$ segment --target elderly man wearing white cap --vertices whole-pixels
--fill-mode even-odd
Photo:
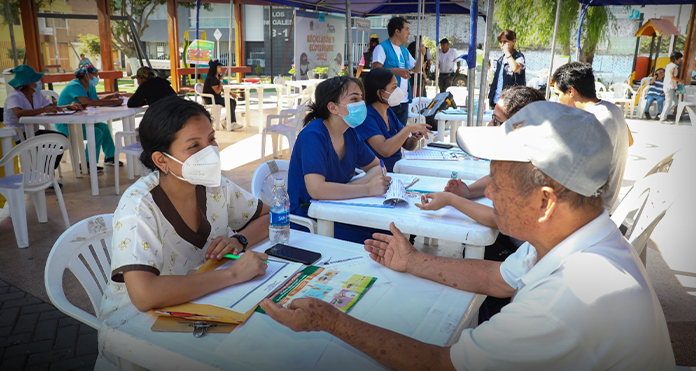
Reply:
[[[405,272],[459,289],[497,297],[513,296],[512,302],[490,320],[473,329],[464,329],[457,343],[449,347],[438,347],[362,322],[336,310],[327,303],[314,299],[297,299],[284,309],[266,298],[260,306],[274,319],[296,331],[326,331],[392,369],[490,370],[669,370],[676,367],[663,312],[638,256],[610,219],[602,198],[611,167],[612,149],[609,135],[593,115],[576,108],[550,102],[535,102],[525,107],[500,127],[462,128],[458,133],[458,144],[471,155],[491,159],[491,182],[486,191],[494,206],[496,222],[501,232],[528,241],[504,262],[438,257],[418,252],[392,223],[392,236],[377,234],[364,245],[375,261],[397,271]]]

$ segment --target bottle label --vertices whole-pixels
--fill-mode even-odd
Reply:
[[[289,225],[289,214],[288,210],[283,212],[271,212],[269,213],[270,217],[270,224],[273,226],[282,226]]]

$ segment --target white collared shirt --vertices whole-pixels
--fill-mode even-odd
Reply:
[[[464,329],[459,340],[450,350],[451,361],[458,370],[674,370],[675,363],[665,319],[659,302],[636,252],[620,233],[605,209],[602,214],[575,232],[555,247],[537,263],[537,250],[528,243],[524,244],[501,265],[501,273],[506,282],[516,290],[513,300],[489,321],[473,329]]]

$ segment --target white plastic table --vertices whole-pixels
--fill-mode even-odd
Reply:
[[[324,79],[310,79],[306,80],[294,80],[286,81],[285,85],[295,88],[300,88],[304,87],[315,86],[319,84],[324,81],[326,80]]]
[[[334,237],[334,223],[338,222],[346,224],[388,230],[392,221],[403,233],[412,234],[429,238],[442,239],[459,242],[465,245],[465,258],[483,258],[485,246],[491,245],[495,240],[499,231],[482,225],[450,206],[436,211],[423,211],[416,207],[414,203],[420,203],[420,195],[409,197],[409,205],[390,208],[368,207],[337,203],[312,202],[307,213],[311,217],[317,219],[317,233],[325,236]],[[448,180],[444,178],[418,176],[421,180],[409,189],[433,192],[438,192],[443,190]],[[491,206],[491,201],[486,198],[479,198],[476,202]]]
[[[26,137],[29,138],[33,137],[35,132],[35,125],[40,124],[59,124],[57,123],[69,124],[69,138],[71,142],[73,165],[76,177],[80,177],[79,166],[79,159],[84,157],[84,147],[82,131],[79,125],[84,124],[86,128],[88,151],[88,158],[92,195],[95,196],[99,195],[99,189],[97,175],[97,171],[96,144],[94,128],[94,123],[105,122],[117,119],[122,119],[124,131],[131,131],[135,130],[135,115],[145,109],[141,107],[131,108],[124,106],[116,107],[95,107],[93,113],[87,110],[76,113],[72,115],[45,115],[25,117],[20,118],[20,123],[24,124]],[[82,169],[82,174],[87,174],[88,170],[85,165]],[[128,161],[128,167],[133,166],[132,161]]]
[[[444,137],[446,121],[451,121],[450,138],[450,143],[456,143],[456,133],[460,123],[464,122],[463,126],[467,126],[466,125],[468,114],[450,114],[441,112],[436,114],[434,118],[438,121],[438,128],[436,137],[436,141],[442,142],[444,141]],[[493,111],[489,110],[485,110],[483,117],[483,122],[486,123],[492,119],[492,115]]]
[[[132,305],[121,309],[104,321],[99,334],[99,347],[121,358],[152,370],[301,370],[384,370],[382,366],[342,341],[324,332],[296,333],[263,314],[255,312],[244,325],[238,327],[228,334],[210,333],[201,338],[194,338],[191,333],[176,333],[154,332],[150,329],[156,317],[137,311]],[[354,257],[362,257],[342,264],[329,265],[336,269],[377,277],[376,281],[366,294],[349,312],[351,316],[424,342],[444,346],[451,345],[473,318],[482,296],[458,290],[404,273],[395,272],[372,261],[360,245],[292,230],[288,244],[322,253],[318,266],[327,260],[334,261]],[[267,240],[252,250],[265,251],[271,244]]]
[[[403,158],[396,162],[393,169],[395,173],[411,174],[444,178],[476,180],[490,173],[490,161],[467,158],[456,161],[411,160]]]
[[[225,105],[226,112],[228,113],[226,116],[226,124],[229,129],[231,126],[231,119],[229,102],[231,98],[231,90],[236,89],[234,90],[243,89],[245,92],[245,125],[248,129],[249,124],[250,110],[250,93],[251,89],[256,89],[258,98],[259,126],[259,134],[261,134],[265,124],[263,114],[263,97],[265,89],[276,89],[278,98],[280,98],[280,91],[283,85],[277,84],[231,84],[227,85],[223,85]],[[280,105],[278,100],[278,114],[280,111]]]

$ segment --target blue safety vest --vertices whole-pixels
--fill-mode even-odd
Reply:
[[[380,43],[385,53],[385,60],[382,68],[403,68],[399,63],[398,58],[393,48],[393,44],[388,39],[381,43]],[[409,70],[409,59],[410,55],[406,47],[400,46],[402,55],[405,61],[406,69]],[[410,81],[407,80],[408,91],[408,95],[409,103],[413,102],[412,101],[412,93],[411,88]],[[396,75],[397,83],[400,87],[401,80],[400,76]]]

